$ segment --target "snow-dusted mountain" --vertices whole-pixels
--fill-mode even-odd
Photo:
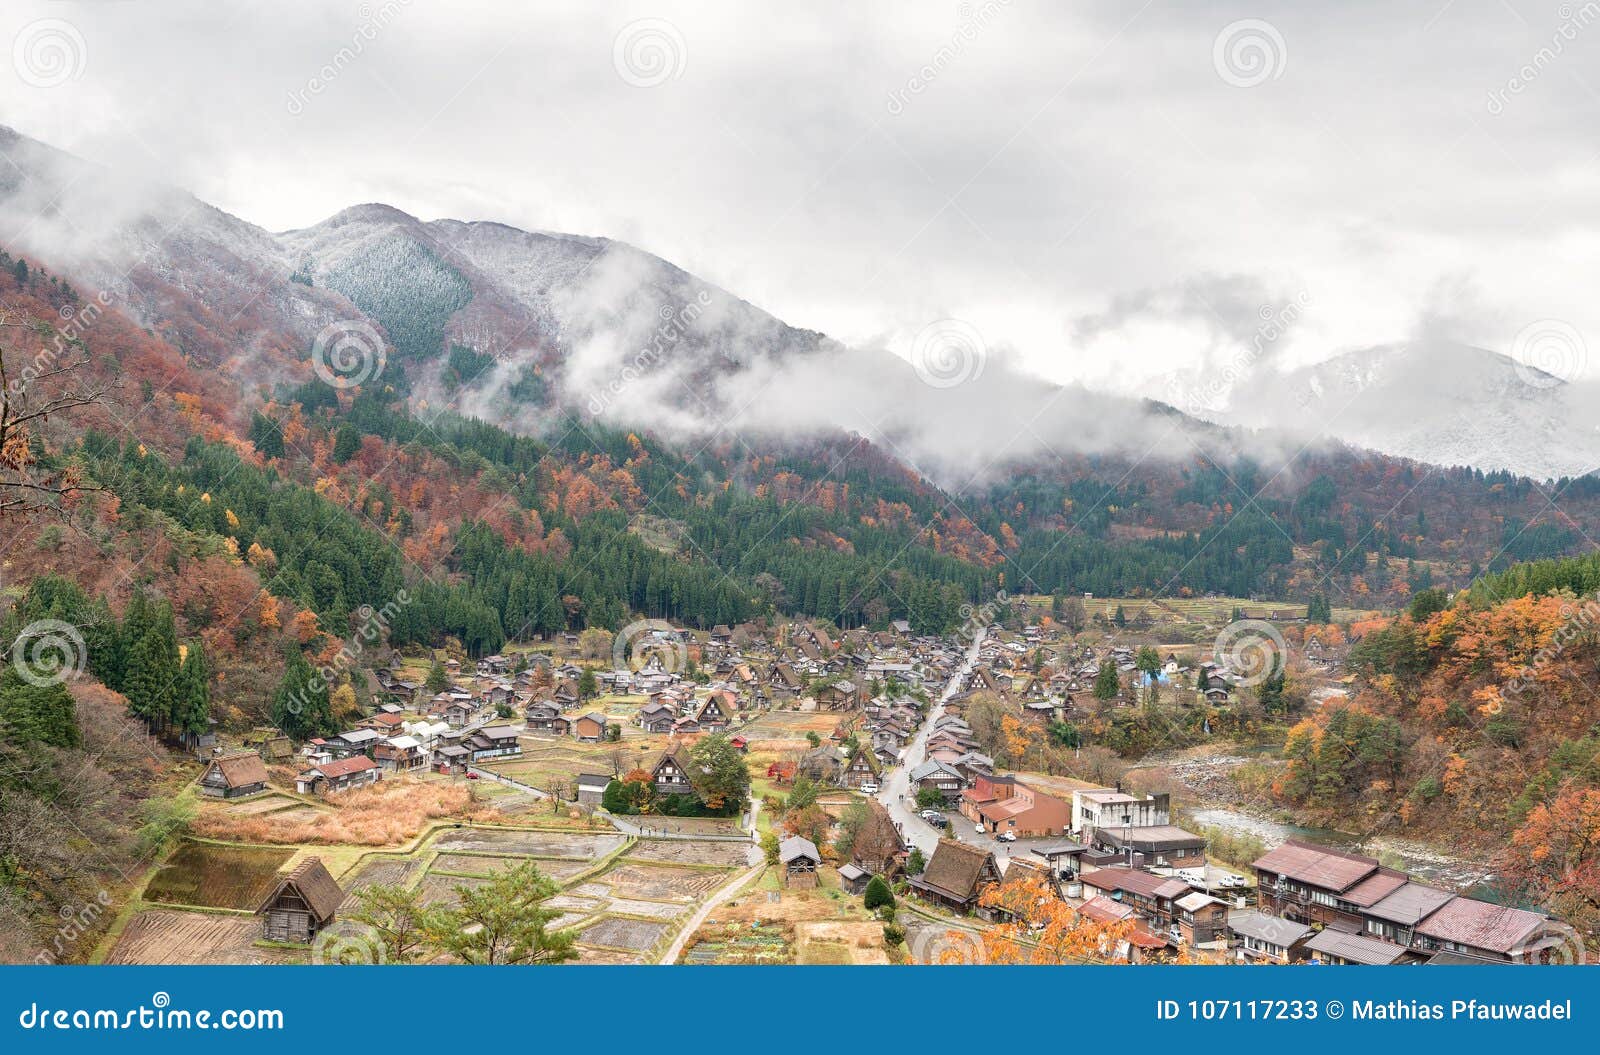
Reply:
[[[1580,475],[1600,468],[1600,415],[1594,414],[1593,391],[1495,352],[1450,342],[1418,342],[1362,349],[1289,372],[1261,368],[1233,391],[1228,408],[1211,416],[1226,423],[1332,437],[1351,444],[1436,464],[1507,470],[1540,479]]]
[[[418,405],[449,407],[526,431],[540,431],[551,407],[687,438],[744,435],[786,438],[848,432],[882,443],[914,468],[962,487],[1011,466],[1053,454],[1098,453],[1189,457],[1217,431],[1155,404],[1053,384],[1016,372],[951,319],[929,323],[913,364],[882,349],[847,348],[820,334],[797,328],[654,255],[610,239],[517,229],[498,223],[422,220],[383,204],[356,205],[306,230],[272,233],[169,187],[144,184],[0,128],[0,241],[92,290],[232,375],[269,386],[306,379],[308,357],[320,336],[351,322],[372,327],[405,369]],[[448,354],[457,347],[472,351],[473,375],[464,385]]]

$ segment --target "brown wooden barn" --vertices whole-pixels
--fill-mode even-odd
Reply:
[[[308,944],[324,929],[334,922],[336,910],[344,898],[344,893],[318,857],[308,857],[290,871],[280,875],[273,889],[257,909],[257,915],[263,916],[263,936],[268,941]]]

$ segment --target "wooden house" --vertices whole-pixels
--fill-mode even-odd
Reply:
[[[859,705],[860,695],[854,683],[846,678],[818,688],[814,694],[819,707],[826,710],[844,710],[851,709]]]
[[[204,796],[228,799],[251,795],[267,790],[268,774],[266,767],[260,756],[252,752],[246,752],[226,756],[210,761],[200,780],[200,791]]]
[[[779,862],[782,869],[781,879],[784,885],[796,888],[814,888],[817,884],[817,875],[821,862],[821,855],[813,842],[800,836],[792,836],[783,840],[779,846]]]
[[[589,712],[571,721],[571,732],[573,737],[581,742],[595,743],[604,740],[606,733],[607,719],[605,715],[595,712]]]
[[[652,781],[658,796],[694,793],[689,777],[688,761],[681,751],[673,751],[663,755],[651,769]]]
[[[491,726],[477,729],[464,739],[462,745],[468,749],[470,761],[520,755],[522,750],[516,729],[509,726]]]
[[[285,943],[308,944],[322,931],[334,922],[336,910],[346,896],[338,884],[316,856],[305,859],[292,870],[279,876],[271,892],[265,897],[255,913],[263,918],[263,936],[265,940]]]
[[[967,845],[950,839],[941,839],[923,873],[910,879],[910,887],[923,896],[958,912],[965,913],[980,911],[979,900],[988,887],[1001,881],[1001,876],[992,853],[980,847]]]
[[[840,771],[840,780],[844,787],[858,790],[866,786],[875,785],[879,782],[880,768],[876,755],[867,746],[858,746],[845,762]]]
[[[296,792],[303,794],[329,794],[376,783],[381,778],[382,770],[373,760],[362,754],[313,766],[296,777]]]

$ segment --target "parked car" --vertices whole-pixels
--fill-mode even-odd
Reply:
[[[1017,839],[1017,834],[1013,831],[1007,830],[999,835],[998,837],[1001,841],[1008,842],[1015,842]]]
[[[879,789],[879,785],[875,783],[863,783],[859,789],[862,794],[871,795],[878,793]]]
[[[978,823],[974,825],[974,830],[976,834],[985,834],[985,829],[982,823]]]

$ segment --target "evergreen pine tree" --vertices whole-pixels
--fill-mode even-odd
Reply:
[[[81,737],[76,718],[75,700],[64,684],[55,681],[42,685],[33,685],[23,679],[13,663],[0,668],[0,737],[14,744],[41,743],[60,748],[74,748],[81,745]]]
[[[1110,658],[1101,662],[1093,689],[1093,695],[1099,700],[1113,700],[1120,694],[1120,680],[1116,664]]]
[[[179,675],[177,696],[173,718],[174,731],[180,736],[198,737],[208,730],[210,713],[209,672],[202,644],[197,641],[189,645]]]
[[[328,686],[312,668],[298,648],[290,648],[287,657],[285,674],[274,696],[270,713],[274,725],[293,740],[301,741],[335,731]]]

